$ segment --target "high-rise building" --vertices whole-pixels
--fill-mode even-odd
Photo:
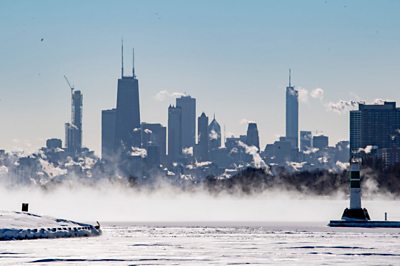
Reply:
[[[300,151],[304,152],[305,151],[309,150],[312,146],[312,132],[310,131],[300,131]]]
[[[76,126],[79,129],[78,144],[80,148],[82,144],[82,110],[83,100],[83,96],[80,90],[74,90],[72,96],[72,124]]]
[[[75,154],[81,151],[82,145],[82,114],[83,96],[80,90],[75,90],[71,86],[71,122],[65,124],[65,138],[66,150],[70,153]]]
[[[320,135],[316,136],[313,136],[313,141],[312,139],[313,147],[321,150],[328,148],[329,140],[328,136]]]
[[[298,107],[298,92],[291,83],[291,72],[289,69],[289,84],[287,88],[286,86],[286,140],[290,142],[292,144],[292,148],[297,149],[298,149],[298,112],[299,114]]]
[[[215,118],[215,114],[214,117],[208,127],[209,146],[209,151],[212,151],[217,149],[221,147],[221,128],[219,124]]]
[[[400,147],[400,108],[396,108],[396,102],[384,102],[384,104],[374,104],[370,105],[366,104],[359,104],[359,110],[350,111],[350,149],[353,154],[358,152],[362,148],[369,146],[375,146],[379,149],[391,149]]]
[[[61,149],[62,147],[62,140],[60,139],[54,138],[50,138],[52,139],[47,139],[46,142],[46,148],[49,149]]]
[[[182,140],[181,136],[182,128],[181,130],[182,124],[182,111],[180,107],[175,107],[170,105],[168,109],[168,156],[169,162],[177,162],[181,160],[182,156],[182,145],[181,140]]]
[[[118,153],[125,151],[130,151],[132,147],[139,147],[141,142],[140,125],[139,89],[139,84],[135,74],[134,62],[133,61],[132,76],[124,76],[123,51],[123,45],[121,48],[122,58],[121,77],[118,81],[117,101],[116,108],[115,149]]]
[[[77,142],[78,136],[78,128],[71,123],[65,123],[65,149],[68,153],[75,154],[77,151],[77,146],[78,140]]]
[[[165,162],[166,158],[166,127],[165,127],[158,123],[144,123],[144,121],[141,125],[141,138],[142,148],[146,149],[147,150],[149,155],[149,149],[148,149],[151,145],[152,152],[158,151],[159,155],[158,154],[159,161],[164,162]],[[159,149],[155,149],[155,146],[159,147],[157,148]]]
[[[146,149],[147,153],[147,156],[145,160],[148,168],[156,168],[160,166],[161,161],[160,152],[160,148],[158,145],[150,144],[149,144]]]
[[[345,162],[349,162],[350,157],[348,156],[350,155],[349,148],[350,146],[349,141],[339,141],[335,146],[335,161]]]
[[[176,99],[176,106],[181,108],[182,116],[182,131],[181,136],[182,140],[181,142],[183,148],[194,147],[195,143],[196,125],[196,99],[189,96],[182,96]]]
[[[199,161],[207,161],[208,159],[209,144],[208,127],[208,117],[206,116],[204,112],[198,118],[198,155],[196,159]]]
[[[225,145],[225,146],[231,153],[232,149],[238,148],[236,147],[240,146],[238,144],[240,140],[239,137],[236,137],[232,135],[232,136],[226,138]],[[236,152],[236,150],[233,151]]]
[[[268,144],[265,149],[264,154],[268,163],[276,163],[282,166],[287,165],[287,162],[293,161],[294,155],[294,150],[291,144],[287,139],[286,141],[286,137],[280,137],[279,141],[276,141],[272,144]]]
[[[252,146],[254,146],[258,148],[259,151],[260,149],[259,140],[259,136],[258,132],[257,125],[256,123],[249,123],[248,126],[247,130],[246,141],[247,145]]]
[[[358,149],[362,147],[361,140],[362,142],[361,135],[361,127],[362,115],[361,111],[353,110],[354,111],[350,111],[350,153],[356,153],[357,151],[358,153]],[[350,158],[352,155],[350,154]]]
[[[102,158],[106,160],[111,160],[114,155],[115,134],[116,114],[116,109],[111,109],[109,110],[103,110],[102,113],[102,137],[101,135],[102,141]]]

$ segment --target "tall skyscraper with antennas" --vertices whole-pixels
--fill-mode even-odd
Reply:
[[[291,71],[289,68],[289,83],[287,87],[286,88],[286,140],[290,142],[293,149],[298,149],[298,112],[299,114],[298,107],[298,92],[295,88],[291,83]]]
[[[130,151],[132,147],[139,147],[141,143],[140,123],[139,88],[139,84],[135,74],[134,61],[134,52],[133,55],[132,76],[124,76],[124,63],[123,42],[121,48],[121,77],[118,81],[116,110],[115,133],[115,151],[118,153]]]

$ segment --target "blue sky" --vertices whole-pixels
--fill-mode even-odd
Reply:
[[[135,47],[136,72],[140,83],[141,121],[167,123],[167,106],[175,101],[172,97],[160,102],[155,96],[164,89],[170,92],[186,92],[197,99],[197,113],[204,111],[211,117],[214,113],[221,124],[226,126],[226,131],[237,135],[246,133],[246,125],[240,122],[245,119],[258,122],[262,146],[284,134],[285,87],[287,83],[288,68],[292,68],[294,85],[303,92],[323,88],[323,99],[310,97],[300,103],[300,129],[316,131],[329,135],[331,144],[348,137],[348,113],[339,114],[328,110],[329,102],[357,99],[371,101],[377,98],[397,100],[399,88],[397,79],[400,75],[400,32],[399,1],[258,1],[254,0],[182,1],[175,0],[167,1],[11,1],[1,0],[0,5],[0,110],[2,125],[0,133],[0,147],[8,150],[21,148],[33,150],[44,144],[46,138],[55,137],[64,138],[64,123],[69,120],[70,107],[69,90],[63,78],[64,73],[84,93],[84,144],[100,153],[100,134],[101,110],[115,107],[117,79],[120,75],[120,44],[122,36],[125,44],[126,72],[131,68],[131,48]]]

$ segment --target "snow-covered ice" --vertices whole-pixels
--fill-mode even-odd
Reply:
[[[0,265],[96,265],[241,265],[325,265],[329,266],[346,265],[398,265],[400,256],[399,229],[329,228],[323,223],[204,223],[116,223],[104,224],[102,236],[92,238],[44,239],[32,241],[6,241],[0,244]]]
[[[0,240],[14,240],[27,239],[48,238],[71,237],[83,237],[100,235],[101,231],[89,224],[81,223],[63,219],[58,219],[46,216],[40,216],[35,214],[24,212],[20,212],[0,211]]]

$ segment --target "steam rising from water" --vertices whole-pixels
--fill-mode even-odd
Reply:
[[[256,195],[244,196],[221,194],[214,196],[200,189],[189,192],[184,192],[166,184],[159,184],[159,188],[151,191],[146,189],[139,190],[128,187],[124,184],[114,184],[104,181],[93,186],[88,186],[73,182],[47,191],[35,187],[28,187],[8,189],[0,185],[0,209],[9,210],[19,210],[21,202],[30,202],[30,212],[41,214],[84,221],[197,221],[326,221],[340,218],[343,210],[349,204],[345,195],[339,194],[329,197],[308,196],[300,193],[272,189]],[[386,210],[391,218],[400,217],[400,212],[395,201],[385,196],[374,196],[373,201],[369,200],[363,205],[368,208],[372,218],[381,218]]]

